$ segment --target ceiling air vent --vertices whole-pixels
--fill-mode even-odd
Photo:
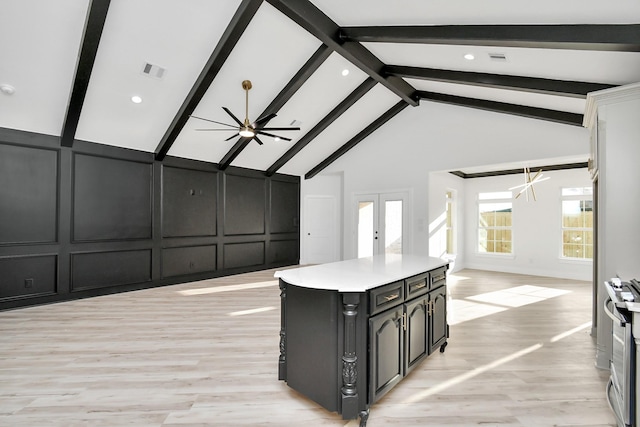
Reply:
[[[148,63],[145,63],[143,67],[142,73],[145,75],[158,79],[162,79],[166,71],[166,69],[156,65]]]
[[[489,57],[491,61],[506,62],[507,60],[506,55],[502,53],[489,53]]]

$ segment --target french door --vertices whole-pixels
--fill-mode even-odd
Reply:
[[[408,243],[406,239],[408,223],[407,193],[381,193],[377,194],[361,194],[355,196],[355,203],[357,231],[356,245],[358,258],[381,254],[400,254],[404,252]]]

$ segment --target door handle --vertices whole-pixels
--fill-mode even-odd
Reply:
[[[621,319],[617,316],[610,310],[609,309],[609,303],[613,303],[610,297],[605,300],[604,305],[604,312],[614,323],[616,325],[620,327],[624,327],[626,325],[626,321],[623,319]]]

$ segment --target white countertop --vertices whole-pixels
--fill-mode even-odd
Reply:
[[[372,257],[360,258],[337,262],[277,271],[274,276],[281,279],[290,284],[302,287],[316,289],[333,290],[341,292],[360,292],[425,272],[448,264],[449,260],[431,257],[411,255],[378,255]]]

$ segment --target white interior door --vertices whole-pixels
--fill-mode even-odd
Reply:
[[[304,249],[305,263],[312,264],[318,264],[336,261],[336,201],[334,197],[328,196],[307,196],[305,199],[305,218]]]
[[[378,194],[362,194],[355,197],[356,220],[357,226],[357,257],[360,258],[385,253],[404,253],[407,244],[408,210],[407,206],[408,200],[408,193],[382,193]]]

